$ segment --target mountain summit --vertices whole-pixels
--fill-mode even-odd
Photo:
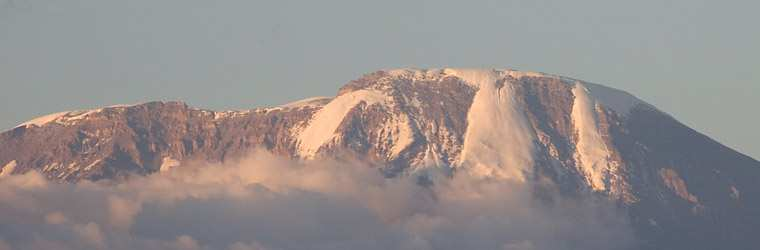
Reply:
[[[651,249],[722,249],[729,242],[735,242],[733,249],[751,249],[749,243],[759,243],[754,234],[760,226],[760,162],[739,153],[689,128],[652,106],[623,91],[570,78],[539,73],[510,70],[448,69],[405,69],[383,70],[368,74],[343,86],[335,97],[312,98],[276,107],[221,112],[192,108],[180,102],[157,102],[128,106],[115,106],[93,110],[58,113],[32,120],[0,135],[0,177],[35,170],[52,179],[71,182],[83,180],[117,179],[166,171],[192,161],[224,162],[240,158],[255,148],[263,148],[275,154],[307,161],[327,157],[353,156],[373,163],[388,176],[423,174],[427,171],[458,172],[484,178],[502,179],[530,184],[549,179],[562,193],[589,193],[612,199],[630,211],[632,223]]]

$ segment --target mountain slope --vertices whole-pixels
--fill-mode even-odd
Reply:
[[[335,98],[314,98],[277,107],[242,111],[216,112],[192,108],[177,102],[158,102],[85,111],[60,113],[33,120],[0,135],[0,176],[36,170],[53,179],[69,181],[125,178],[132,174],[144,175],[167,170],[192,161],[222,162],[236,159],[256,148],[264,148],[279,155],[307,160],[348,155],[375,163],[389,176],[439,171],[465,173],[480,177],[532,183],[550,179],[563,194],[590,193],[613,199],[630,211],[632,221],[648,249],[720,249],[732,242],[731,249],[749,249],[758,242],[753,233],[760,227],[760,194],[754,182],[760,179],[760,162],[732,150],[683,125],[668,115],[624,92],[579,80],[539,73],[504,70],[432,69],[399,69],[370,73],[343,86]]]

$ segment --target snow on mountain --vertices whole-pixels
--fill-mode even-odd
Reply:
[[[605,190],[604,176],[615,171],[616,163],[611,160],[609,150],[606,143],[603,138],[598,123],[597,108],[598,110],[597,102],[593,98],[589,97],[588,90],[581,82],[575,84],[572,90],[575,99],[572,111],[572,118],[578,137],[576,156],[580,164],[581,169],[588,181],[590,186],[595,190]]]
[[[18,125],[14,128],[22,127],[26,127],[33,126],[41,127],[49,124],[54,123],[66,126],[71,125],[77,122],[85,119],[89,116],[98,113],[102,112],[106,109],[113,109],[129,107],[125,105],[114,105],[103,108],[87,110],[81,110],[60,112],[42,116],[33,119]]]
[[[165,156],[167,157],[163,157],[161,161],[161,165],[159,169],[160,172],[165,172],[170,170],[171,169],[180,165],[180,163],[178,160],[174,159],[169,156]]]
[[[37,126],[40,127],[53,122],[63,125],[69,125],[76,122],[84,119],[88,116],[95,113],[101,112],[104,109],[96,109],[92,110],[72,111],[62,112],[56,113],[39,117],[19,125],[17,127]]]
[[[493,70],[446,70],[445,73],[461,78],[465,82],[478,88],[467,115],[468,126],[465,135],[464,144],[458,165],[468,166],[474,175],[484,177],[494,177],[524,181],[527,174],[532,173],[533,155],[533,141],[535,136],[529,126],[523,113],[524,108],[518,106],[515,101],[514,90],[510,84],[498,81],[502,79],[498,71]]]
[[[296,101],[281,105],[278,107],[285,108],[299,108],[306,107],[323,105],[327,102],[328,102],[333,98],[329,97],[310,97],[312,98],[308,98]]]
[[[14,171],[17,165],[17,164],[16,160],[12,160],[0,169],[0,178],[11,175]]]
[[[640,105],[644,105],[654,110],[653,106],[649,105],[628,93],[608,87],[592,83],[583,83],[590,96],[606,107],[612,109],[620,115],[625,116],[629,114],[632,109]]]
[[[119,180],[134,175],[147,175],[181,167],[183,162],[225,162],[240,159],[255,149],[263,149],[277,155],[305,161],[346,156],[371,162],[388,177],[403,175],[424,175],[430,170],[442,170],[446,173],[465,173],[488,180],[506,180],[558,191],[564,195],[592,195],[613,200],[630,214],[631,222],[645,240],[664,247],[643,249],[723,249],[734,242],[759,243],[755,233],[760,222],[760,189],[756,184],[760,176],[760,163],[697,132],[626,92],[562,76],[505,69],[411,69],[378,70],[345,84],[334,98],[314,98],[270,108],[220,112],[193,108],[179,102],[154,102],[128,106],[58,113],[38,118],[0,134],[0,176],[37,171],[49,179],[72,182],[107,179]]]
[[[355,107],[361,103],[367,105],[371,105],[388,101],[388,97],[378,91],[361,90],[338,96],[319,110],[308,123],[308,125],[298,134],[299,148],[299,154],[304,157],[309,158],[313,158],[321,146],[331,141],[336,136],[335,131],[348,113]]]
[[[64,112],[55,113],[39,117],[28,121],[17,126],[15,127],[20,127],[33,126],[31,125],[38,126],[44,126],[44,125],[54,121],[68,114],[70,112],[68,111]]]
[[[593,190],[605,190],[605,176],[615,175],[619,168],[603,136],[596,113],[608,110],[624,118],[636,107],[645,103],[625,92],[565,77],[536,72],[526,72],[507,69],[424,69],[405,68],[380,71],[347,85],[334,99],[320,97],[307,99],[279,106],[283,108],[309,107],[318,110],[300,125],[291,129],[297,145],[296,155],[306,159],[313,159],[322,151],[326,152],[342,143],[362,147],[370,146],[380,159],[391,161],[405,160],[408,169],[418,169],[424,166],[463,167],[476,176],[521,180],[532,174],[538,139],[546,140],[545,132],[538,138],[534,122],[525,115],[530,112],[526,102],[528,97],[522,92],[539,87],[533,84],[522,86],[527,81],[554,81],[553,89],[568,89],[563,95],[570,96],[574,101],[568,110],[572,126],[570,133],[577,133],[577,145],[569,145],[576,149],[572,160],[577,163],[577,167]],[[465,130],[459,133],[452,133],[451,128],[435,120],[441,113],[425,114],[432,111],[431,107],[444,107],[450,99],[435,102],[435,94],[455,94],[451,88],[467,88],[474,92],[464,114]],[[356,119],[372,119],[377,125],[364,124],[353,129],[365,127],[362,133],[368,141],[358,144],[353,137],[358,131],[341,131],[341,127]],[[360,103],[364,103],[359,114],[364,113],[371,106],[379,104],[380,113],[372,112],[370,117],[347,117]],[[415,143],[417,137],[428,144],[408,151]],[[463,83],[462,87],[450,87],[451,79]],[[546,145],[549,149],[556,151],[556,145]],[[372,130],[365,126],[378,126]],[[423,93],[428,88],[434,92]],[[445,120],[453,117],[444,115]]]

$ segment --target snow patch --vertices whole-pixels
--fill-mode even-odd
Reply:
[[[392,69],[382,70],[386,73],[391,76],[396,77],[407,76],[416,74],[416,73],[421,71],[420,69],[408,68],[402,68],[398,69]]]
[[[665,185],[674,192],[674,194],[678,196],[683,199],[695,204],[699,204],[699,198],[691,193],[689,191],[685,181],[684,181],[674,169],[668,168],[663,168],[659,170],[660,176]]]
[[[233,118],[242,117],[247,115],[250,114],[250,111],[216,111],[200,110],[204,112],[209,112],[213,115],[213,119],[216,120],[231,118]]]
[[[113,105],[102,108],[97,109],[83,110],[67,111],[55,113],[39,117],[33,119],[18,125],[14,128],[35,126],[40,127],[55,122],[55,123],[68,126],[73,124],[84,119],[93,114],[99,113],[107,109],[111,109],[124,108],[136,106],[142,104],[132,104],[130,105]]]
[[[107,106],[106,108],[127,108],[136,106],[145,104],[147,103],[137,103],[133,104],[119,104]]]
[[[57,166],[53,164],[49,164],[44,167],[43,168],[43,172],[47,172],[54,169]]]
[[[13,160],[8,163],[1,169],[0,170],[0,178],[6,177],[11,175],[17,166],[17,164],[16,160]]]
[[[75,168],[77,167],[77,163],[75,162],[73,162],[69,164],[66,168],[66,169],[70,170]]]
[[[587,89],[590,96],[599,101],[602,105],[611,109],[621,116],[627,116],[633,108],[641,104],[645,104],[645,103],[627,92],[592,83],[583,83]]]
[[[21,124],[15,127],[25,127],[32,126],[32,125],[40,127],[44,125],[54,121],[68,114],[70,112],[68,111],[64,111],[66,112],[61,112],[47,115],[36,118]]]
[[[99,160],[96,160],[84,168],[84,171],[89,171],[95,166],[101,162],[102,162],[102,159],[97,159]]]
[[[314,114],[306,128],[301,131],[298,136],[298,150],[300,155],[306,158],[313,158],[322,145],[334,139],[336,135],[335,132],[343,120],[350,110],[362,102],[364,102],[369,105],[388,101],[389,97],[380,92],[369,90],[356,90],[358,91],[349,92],[339,96],[334,99]]]
[[[71,125],[79,121],[83,120],[89,116],[103,111],[105,109],[95,109],[91,110],[86,110],[68,111],[51,114],[36,118],[16,126],[16,128],[21,127],[26,127],[35,126],[40,127],[54,122],[58,124],[65,125]]]
[[[494,69],[486,70],[488,69],[461,69],[447,68],[443,70],[444,74],[457,77],[464,81],[468,85],[479,88],[484,87],[488,87],[488,85],[494,85],[495,87],[495,82],[501,77],[498,71]]]
[[[64,116],[64,118],[67,123],[69,122],[73,122],[81,120],[85,118],[90,115],[103,111],[103,109],[93,109],[95,110],[79,111],[70,112]]]
[[[160,172],[165,172],[170,170],[171,169],[180,165],[180,161],[177,160],[172,158],[172,157],[167,156],[162,159],[162,163],[160,167]]]
[[[443,69],[428,69],[406,68],[402,68],[398,69],[393,69],[383,70],[384,72],[393,77],[415,78],[416,79],[432,78],[438,76],[439,76],[443,73]]]
[[[396,117],[390,122],[386,124],[385,130],[389,132],[388,136],[391,140],[390,159],[394,159],[404,150],[408,147],[413,144],[414,140],[414,134],[411,127],[410,121],[406,114],[403,114]]]
[[[474,176],[516,180],[524,182],[532,170],[534,147],[534,133],[530,127],[524,114],[518,106],[514,98],[514,91],[511,84],[498,85],[497,81],[503,77],[502,72],[494,70],[474,70],[446,69],[446,74],[454,75],[469,84],[478,88],[468,113],[467,118],[468,125],[465,134],[463,148],[457,165],[464,167]]]
[[[589,91],[584,85],[579,82],[573,87],[572,92],[575,97],[571,115],[574,126],[578,136],[576,147],[576,161],[587,179],[590,186],[595,190],[605,190],[604,178],[607,173],[618,166],[610,158],[610,153],[600,131],[598,124],[598,119],[596,111],[597,105],[596,101],[589,96]]]
[[[517,70],[505,70],[506,74],[513,78],[518,79],[519,79],[523,77],[549,77],[554,78],[557,76],[554,76],[546,74],[539,72],[515,71]]]
[[[312,98],[307,98],[305,99],[292,102],[282,105],[278,107],[285,108],[296,108],[309,107],[324,104],[328,102],[333,98],[330,97],[310,97]]]

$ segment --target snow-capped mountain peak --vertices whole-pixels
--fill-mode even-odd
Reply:
[[[255,149],[264,149],[274,154],[306,161],[347,156],[369,162],[390,177],[401,175],[425,175],[430,170],[441,170],[445,173],[466,174],[485,180],[504,180],[537,187],[537,196],[545,189],[559,190],[563,195],[592,194],[613,200],[630,211],[633,225],[644,232],[655,232],[643,238],[656,240],[679,239],[674,246],[691,241],[720,250],[717,242],[754,242],[756,225],[760,225],[760,192],[756,185],[760,175],[760,162],[732,150],[689,128],[626,92],[566,77],[504,69],[445,69],[385,69],[367,74],[344,85],[335,96],[308,99],[280,106],[239,111],[213,111],[193,108],[179,102],[157,102],[54,114],[38,118],[0,134],[0,178],[35,170],[50,179],[74,182],[84,180],[117,179],[172,171],[191,161],[225,162],[240,159]]]

